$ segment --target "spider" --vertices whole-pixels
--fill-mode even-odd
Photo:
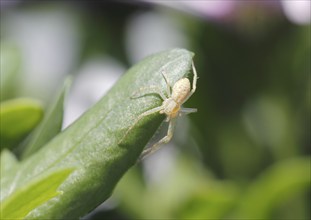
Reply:
[[[161,139],[151,147],[144,150],[141,155],[139,160],[143,159],[148,155],[152,154],[160,148],[162,144],[168,143],[171,139],[173,135],[176,123],[176,118],[191,113],[197,112],[197,109],[193,108],[185,108],[181,106],[192,96],[196,89],[197,75],[193,62],[192,64],[193,74],[194,74],[193,78],[192,89],[188,78],[184,78],[180,79],[171,87],[166,76],[163,72],[161,73],[164,79],[166,84],[166,88],[167,96],[165,96],[159,87],[152,86],[146,89],[152,88],[154,91],[135,97],[140,97],[149,94],[158,94],[161,98],[163,100],[162,105],[151,109],[139,115],[133,124],[126,132],[120,142],[123,140],[123,139],[138,122],[144,117],[158,112],[166,115],[165,121],[169,123],[167,134]]]

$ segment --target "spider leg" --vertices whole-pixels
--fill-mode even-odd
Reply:
[[[134,123],[130,126],[121,139],[118,143],[119,144],[121,143],[128,134],[141,119],[147,116],[160,111],[162,110],[162,106],[158,106],[160,107],[156,107],[152,109],[148,110],[145,112],[141,114],[135,119]]]
[[[168,97],[171,97],[171,87],[165,74],[164,75],[164,71],[161,72],[161,73],[165,81],[167,87],[167,91]]]
[[[181,116],[187,115],[188,114],[197,112],[197,109],[195,108],[183,108],[183,106],[180,110],[178,115]]]
[[[192,68],[194,76],[193,77],[193,81],[192,85],[191,96],[195,91],[196,89],[197,77],[198,79],[197,74],[193,61],[192,63]]]
[[[163,100],[167,99],[167,98],[161,90],[160,87],[156,86],[150,86],[148,87],[143,87],[141,88],[137,91],[132,94],[131,98],[137,98],[147,95],[155,94],[159,95],[162,99]]]
[[[192,63],[192,68],[194,77],[193,75],[193,78],[192,89],[188,95],[184,102],[186,102],[192,95],[195,91],[196,89],[197,77],[198,79],[197,74],[193,61]]]
[[[143,151],[139,159],[139,161],[143,160],[145,158],[158,150],[162,146],[170,141],[173,135],[176,123],[176,118],[170,120],[168,130],[166,136],[164,136],[161,140],[156,143],[151,147],[148,148]]]

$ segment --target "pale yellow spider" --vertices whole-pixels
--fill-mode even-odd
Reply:
[[[188,78],[183,78],[179,80],[171,87],[169,83],[167,78],[163,72],[162,75],[164,79],[167,86],[167,98],[163,93],[160,88],[156,87],[149,87],[154,89],[150,94],[155,93],[159,95],[163,100],[162,105],[149,110],[145,112],[138,116],[134,123],[126,132],[124,136],[121,140],[122,140],[136,124],[140,120],[144,117],[157,112],[161,114],[166,114],[166,122],[169,122],[168,130],[167,135],[160,140],[151,147],[148,148],[143,151],[141,157],[140,155],[140,160],[153,153],[159,149],[162,144],[168,143],[171,139],[173,135],[175,127],[177,117],[198,111],[194,108],[185,108],[181,105],[186,102],[196,90],[197,75],[193,62],[192,64],[193,74],[194,74],[193,78],[192,89],[191,88],[190,82]]]

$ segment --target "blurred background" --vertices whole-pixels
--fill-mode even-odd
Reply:
[[[227,0],[185,1],[55,1],[1,0],[1,48],[1,101],[19,97],[30,97],[40,100],[45,106],[49,103],[68,75],[73,75],[74,81],[66,102],[64,124],[64,129],[103,96],[125,71],[144,57],[153,53],[178,47],[195,52],[194,62],[199,76],[197,91],[185,106],[198,108],[198,113],[179,119],[173,140],[158,152],[130,170],[119,183],[112,197],[82,219],[224,219],[229,218],[242,219],[310,219],[310,155],[311,151],[310,130],[311,96],[310,65],[311,58],[310,13],[311,4],[309,0],[231,1]]]

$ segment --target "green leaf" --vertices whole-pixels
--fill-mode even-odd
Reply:
[[[11,148],[16,145],[28,134],[34,129],[40,121],[43,115],[43,109],[41,104],[37,101],[32,99],[20,98],[19,99],[15,99],[7,101],[1,102],[0,107],[0,135],[1,143],[0,145],[1,149],[6,148]]]
[[[61,131],[63,119],[63,115],[64,99],[66,95],[70,85],[71,81],[69,78],[65,83],[62,89],[55,99],[55,100],[48,108],[47,112],[39,125],[31,135],[27,141],[27,143],[24,149],[22,154],[21,159],[25,159],[37,151]]]
[[[48,201],[45,205],[37,207],[35,211],[30,213],[29,218],[42,219],[76,219],[84,215],[96,207],[110,196],[115,186],[125,172],[135,164],[143,149],[164,119],[164,115],[156,113],[143,118],[120,143],[121,139],[137,117],[144,112],[162,104],[161,99],[155,95],[149,95],[134,99],[130,97],[141,88],[154,85],[160,87],[164,92],[166,88],[165,82],[161,74],[164,70],[172,86],[179,79],[187,76],[191,71],[193,53],[182,49],[174,49],[169,51],[162,52],[148,57],[130,69],[100,101],[74,123],[54,138],[36,153],[23,161],[17,173],[12,173],[11,185],[5,184],[0,187],[4,194],[8,194],[10,189],[18,188],[33,179],[38,175],[56,169],[75,166],[76,170],[75,175],[70,175],[68,179],[63,183],[61,188],[63,192],[62,196],[58,196],[54,199]]]
[[[69,175],[74,169],[63,169],[53,172],[46,176],[40,178],[36,178],[35,181],[31,182],[17,190],[2,202],[0,209],[0,215],[1,219],[21,219],[25,218],[27,214],[38,206],[58,195],[61,195],[62,192],[57,190],[61,184]]]
[[[241,203],[235,216],[235,217],[240,218],[249,219],[253,218],[260,219],[269,219],[269,215],[275,206],[276,205],[281,202],[285,199],[296,193],[309,189],[311,183],[310,170],[310,158],[306,157],[307,158],[299,158],[289,159],[285,161],[279,163],[270,168],[265,172],[262,175],[249,189],[244,197],[241,199]]]

